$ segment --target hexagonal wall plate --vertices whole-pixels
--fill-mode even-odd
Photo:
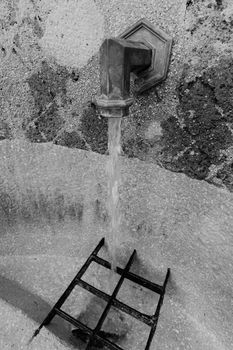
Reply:
[[[137,74],[137,90],[139,93],[149,89],[152,87],[157,85],[161,82],[166,79],[168,70],[172,44],[172,38],[162,30],[153,26],[148,20],[142,19],[137,22],[132,26],[126,29],[119,37],[127,40],[141,42],[143,43],[152,49],[152,55],[151,66],[147,69]]]

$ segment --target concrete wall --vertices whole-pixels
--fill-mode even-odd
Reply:
[[[106,120],[96,118],[95,109],[90,103],[91,99],[99,93],[99,73],[98,50],[104,38],[118,35],[137,20],[145,17],[173,37],[173,48],[168,78],[164,83],[141,96],[136,97],[129,117],[124,119],[122,133],[122,145],[125,156],[154,162],[173,171],[182,172],[193,178],[204,179],[232,190],[232,132],[231,128],[233,75],[232,56],[233,9],[231,0],[181,0],[125,1],[80,0],[60,1],[16,0],[2,0],[0,6],[0,19],[2,30],[0,35],[1,77],[0,103],[1,107],[0,124],[0,139],[24,137],[34,142],[52,141],[57,144],[105,153],[107,145],[107,129]]]

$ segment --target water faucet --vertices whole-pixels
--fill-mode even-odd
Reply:
[[[129,28],[117,38],[113,38],[105,39],[100,49],[100,84],[101,92],[100,96],[94,99],[97,110],[99,114],[105,117],[122,117],[129,114],[129,107],[133,104],[133,99],[130,95],[130,73],[133,72],[138,79],[137,89],[138,93],[146,91],[157,84],[166,79],[169,64],[172,42],[171,37],[161,30],[152,26],[150,22],[145,19],[142,19]]]

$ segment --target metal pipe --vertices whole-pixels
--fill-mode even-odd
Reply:
[[[144,43],[121,39],[110,38],[105,40],[101,46],[100,51],[100,77],[101,95],[94,100],[100,115],[107,117],[122,117],[129,114],[129,107],[133,102],[133,98],[130,97],[130,73],[133,72],[136,74],[141,72],[151,66],[152,49]]]

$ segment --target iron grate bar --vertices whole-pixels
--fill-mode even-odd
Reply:
[[[132,254],[124,270],[123,268],[117,267],[117,273],[121,276],[111,296],[99,290],[81,279],[81,278],[86,271],[92,261],[94,261],[106,268],[111,269],[111,264],[107,261],[97,256],[98,252],[104,244],[105,240],[106,239],[102,238],[72,281],[41,324],[32,337],[32,339],[37,335],[42,327],[50,323],[56,314],[57,315],[69,322],[79,329],[85,337],[84,339],[88,341],[86,350],[90,350],[92,346],[95,346],[97,341],[99,341],[112,350],[124,350],[116,344],[107,339],[104,338],[104,332],[100,331],[103,324],[111,307],[113,306],[149,325],[151,329],[146,346],[145,350],[149,350],[157,326],[160,310],[162,306],[168,280],[170,273],[170,269],[168,269],[164,282],[162,286],[149,281],[129,271],[136,253],[136,249]],[[72,291],[77,284],[90,292],[107,301],[107,305],[104,310],[94,330],[91,329],[61,309],[61,307]],[[153,316],[144,314],[125,304],[116,299],[117,294],[120,289],[124,279],[128,279],[160,295],[156,310]]]
[[[62,295],[58,300],[49,313],[43,321],[39,327],[34,333],[34,336],[38,335],[42,327],[48,325],[52,320],[56,314],[55,308],[56,310],[60,309],[60,308],[69,296],[76,285],[76,280],[81,278],[89,266],[93,259],[98,253],[101,248],[104,244],[105,240],[106,239],[102,238],[96,247],[92,252],[82,267],[74,278],[69,285]]]
[[[93,330],[89,328],[89,327],[79,321],[75,319],[71,316],[62,310],[58,309],[56,309],[56,314],[67,321],[72,324],[76,327],[81,329],[89,336],[91,336],[93,334]],[[97,339],[109,347],[110,345],[110,349],[123,350],[123,349],[110,341],[97,334],[96,334],[95,338]]]
[[[142,313],[127,305],[116,299],[113,299],[112,304],[115,307],[128,314],[137,319],[138,319],[149,326],[153,325],[153,317]],[[80,279],[76,283],[81,287],[87,290],[93,294],[103,299],[108,302],[111,296],[99,290],[93,286],[86,282]]]
[[[146,279],[131,272],[128,272],[125,278],[130,280],[158,294],[162,294],[163,292],[163,286],[161,286],[152,282],[151,282]],[[107,261],[97,256],[95,256],[92,260],[106,268],[111,269],[111,264]],[[124,270],[122,268],[118,267],[116,272],[121,275],[122,274]]]
[[[107,339],[101,337],[101,336],[97,334],[96,333],[95,338],[99,340],[106,345],[108,349],[113,350],[125,350],[116,344]],[[87,350],[88,350],[88,348],[84,349]]]
[[[156,330],[159,316],[161,307],[162,307],[164,297],[166,289],[166,287],[170,273],[170,269],[168,268],[165,280],[163,286],[163,294],[161,294],[157,305],[155,313],[153,317],[154,321],[154,323],[151,328],[151,329],[146,346],[145,350],[149,350],[154,334]]]
[[[68,314],[64,311],[60,309],[55,309],[56,314],[60,316],[60,317],[64,319],[75,326],[75,327],[80,328],[90,335],[92,335],[93,331],[93,330]]]
[[[93,334],[89,340],[86,350],[90,349],[91,347],[92,341],[93,341],[95,336],[100,330],[103,324],[112,305],[113,300],[116,298],[117,294],[119,291],[124,280],[126,273],[129,271],[136,253],[136,250],[134,250],[118,282],[107,304],[94,330]]]

